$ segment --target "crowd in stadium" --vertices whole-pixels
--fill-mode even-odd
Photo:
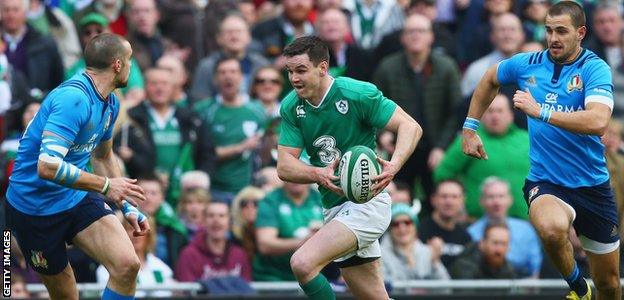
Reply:
[[[128,86],[116,91],[123,105],[114,129],[114,150],[128,178],[137,178],[148,199],[139,205],[152,224],[150,236],[136,238],[120,213],[141,262],[139,284],[166,284],[170,282],[201,282],[212,294],[251,293],[250,281],[296,281],[289,264],[291,254],[323,225],[321,197],[315,186],[281,182],[276,169],[280,100],[292,89],[284,71],[283,47],[298,36],[317,35],[330,47],[330,74],[372,82],[389,98],[396,102],[422,126],[424,135],[417,148],[388,189],[393,201],[391,226],[381,240],[384,279],[389,283],[403,280],[549,278],[562,278],[544,253],[539,238],[529,222],[522,187],[529,169],[527,116],[510,105],[516,87],[505,85],[484,115],[479,133],[490,158],[482,161],[462,154],[459,133],[475,86],[489,67],[519,52],[542,51],[545,46],[544,21],[550,0],[115,0],[2,0],[0,6],[0,187],[3,198],[21,136],[47,94],[65,80],[85,70],[82,48],[95,36],[106,31],[125,36],[132,45],[133,57]],[[615,103],[612,122],[602,138],[621,223],[624,218],[624,49],[623,5],[621,1],[580,0],[587,14],[588,35],[582,44],[607,62],[612,71]],[[76,247],[70,247],[70,259],[77,281],[106,283],[109,273]],[[38,283],[38,278],[25,262],[37,258],[21,251],[13,242],[12,257],[15,282]],[[378,132],[378,155],[387,159],[393,154],[395,136],[389,132]],[[576,260],[586,273],[587,258],[578,240],[573,240]],[[343,286],[337,267],[330,265],[323,272],[335,285]],[[149,296],[171,296],[165,289]]]

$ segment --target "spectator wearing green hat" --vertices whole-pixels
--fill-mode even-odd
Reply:
[[[97,13],[88,13],[78,21],[79,37],[83,49],[92,38],[102,33],[108,33],[110,32],[108,19],[104,15]],[[145,96],[143,76],[139,67],[135,59],[132,58],[129,78],[127,87],[120,90],[124,96],[124,103],[131,107],[132,107],[141,102]],[[65,72],[65,80],[71,78],[72,76],[85,70],[86,66],[84,58],[83,57]]]
[[[390,227],[390,234],[384,237],[381,244],[382,250],[384,279],[391,281],[429,279],[450,279],[448,272],[440,260],[442,245],[433,243],[429,245],[424,244],[418,239],[416,225],[418,221],[416,214],[413,212],[411,207],[404,203],[397,203],[392,205],[392,217]]]

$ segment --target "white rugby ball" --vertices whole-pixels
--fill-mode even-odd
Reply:
[[[348,149],[341,158],[339,166],[340,176],[340,185],[347,199],[356,203],[364,203],[370,200],[374,196],[372,192],[373,183],[371,179],[381,173],[381,167],[377,161],[375,152],[371,149],[365,146],[355,146]]]

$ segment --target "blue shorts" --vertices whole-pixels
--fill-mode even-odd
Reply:
[[[525,199],[528,205],[539,196],[546,194],[555,196],[570,206],[575,214],[573,225],[584,248],[589,251],[599,254],[609,253],[617,248],[619,239],[617,208],[614,195],[611,187],[609,181],[592,187],[568,188],[550,183],[546,182],[535,182],[526,180],[523,190]]]
[[[68,263],[66,248],[66,244],[71,244],[73,239],[77,234],[102,217],[113,213],[109,206],[105,204],[104,200],[101,195],[89,193],[84,199],[71,209],[55,214],[43,216],[37,216],[25,214],[16,209],[7,201],[6,215],[7,219],[7,228],[11,229],[26,260],[31,267],[40,274],[49,275],[55,275],[64,270]]]

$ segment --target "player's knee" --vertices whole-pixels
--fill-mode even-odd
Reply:
[[[120,259],[114,264],[109,272],[112,278],[126,282],[134,282],[140,269],[140,262],[137,256],[135,255]]]
[[[607,294],[611,294],[620,289],[620,284],[619,275],[616,269],[611,270],[605,270],[601,271],[601,276],[595,276],[594,280],[594,284],[599,293]]]
[[[294,274],[298,278],[302,278],[308,275],[313,272],[314,266],[310,261],[310,260],[305,258],[300,252],[295,252],[291,258],[290,261],[291,268]]]

